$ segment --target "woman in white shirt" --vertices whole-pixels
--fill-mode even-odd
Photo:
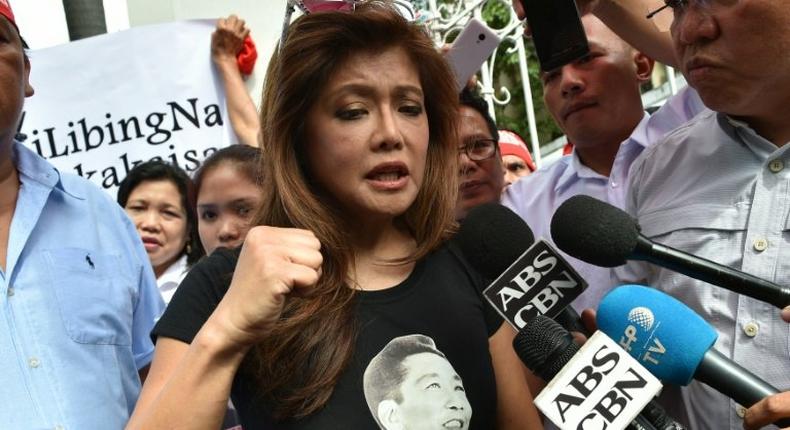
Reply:
[[[196,217],[194,209],[194,184],[186,173],[177,166],[158,160],[153,160],[136,165],[119,186],[117,201],[126,211],[140,235],[157,279],[158,286],[165,302],[169,302],[179,284],[188,271],[189,266],[205,254],[198,238]]]

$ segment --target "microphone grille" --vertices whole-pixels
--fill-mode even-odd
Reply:
[[[496,203],[480,205],[472,209],[461,224],[458,232],[455,238],[466,260],[479,272],[487,278],[492,280],[497,278],[528,248],[534,243],[534,236],[528,225],[515,213],[506,207]]]
[[[573,340],[572,335],[555,321],[543,315],[539,315],[532,319],[515,337],[513,341],[513,348],[526,366],[545,381],[551,380],[570,360],[580,348]]]
[[[636,247],[639,234],[639,227],[635,220],[625,212],[609,204],[586,195],[578,195],[570,198],[560,205],[553,216],[551,222],[551,235],[554,242],[561,250],[574,257],[594,265],[605,267],[616,267],[624,264]]]

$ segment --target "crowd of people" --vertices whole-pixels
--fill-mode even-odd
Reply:
[[[403,14],[405,2],[382,0],[321,4],[292,21],[268,66],[259,113],[248,94],[236,59],[250,33],[243,20],[233,16],[218,20],[211,44],[212,58],[227,95],[229,119],[240,143],[211,154],[192,178],[178,167],[158,159],[136,165],[118,188],[117,202],[84,179],[59,171],[15,138],[25,98],[34,95],[30,60],[8,0],[0,2],[0,356],[7,365],[0,375],[0,421],[3,427],[26,429],[217,429],[239,424],[246,429],[379,428],[548,429],[533,400],[545,385],[519,360],[511,344],[516,332],[482,297],[488,281],[468,264],[453,237],[469,211],[485,203],[502,203],[525,220],[536,236],[550,241],[552,213],[571,196],[588,195],[628,211],[648,238],[783,285],[790,285],[790,129],[785,106],[790,99],[790,0],[666,0],[675,17],[669,34],[645,18],[643,1],[577,0],[591,52],[561,68],[541,72],[545,105],[574,146],[571,153],[538,170],[521,136],[498,128],[485,101],[471,86],[458,93],[450,66],[422,27]],[[608,269],[565,256],[590,285],[572,304],[588,320],[606,292],[624,283],[644,283],[679,298],[718,330],[717,350],[783,391],[746,408],[700,382],[681,388],[666,384],[661,399],[671,417],[693,429],[758,429],[790,415],[790,311],[643,262]],[[654,59],[678,68],[690,83],[654,112],[645,112],[639,88],[651,75]],[[514,11],[524,20],[523,3],[513,0]]]

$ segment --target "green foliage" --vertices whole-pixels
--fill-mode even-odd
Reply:
[[[514,42],[505,40],[496,51],[496,60],[494,64],[493,85],[495,91],[504,86],[510,91],[511,98],[508,104],[504,106],[494,106],[499,128],[513,130],[523,137],[531,147],[526,108],[517,52],[508,53],[508,48],[514,47]],[[539,76],[539,67],[533,44],[530,40],[525,40],[525,49],[527,57],[527,63],[539,142],[545,144],[563,135],[562,131],[557,126],[542,101],[542,86]],[[488,0],[484,5],[482,11],[482,17],[492,29],[502,29],[509,23],[511,6],[509,0]],[[423,0],[412,0],[416,7],[427,9],[427,3]],[[437,5],[448,4],[456,4],[462,0],[437,0]],[[502,99],[505,95],[497,92],[498,98]]]

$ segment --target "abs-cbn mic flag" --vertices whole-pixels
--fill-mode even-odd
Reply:
[[[139,27],[121,32],[88,38],[63,45],[29,52],[31,67],[30,81],[36,94],[26,100],[19,131],[26,136],[24,143],[62,171],[79,174],[114,194],[118,185],[136,164],[155,158],[173,163],[191,173],[213,152],[236,141],[227,118],[223,86],[210,59],[210,39],[216,23],[212,20],[197,20]]]
[[[535,399],[535,406],[561,430],[597,429],[621,430],[626,428],[658,393],[662,386],[659,380],[604,333],[596,331],[573,357],[546,386]]]
[[[553,318],[583,292],[587,285],[586,281],[544,240],[538,240],[519,257],[503,274],[484,290],[484,296],[501,315],[511,324],[518,329],[522,328],[533,318],[538,315],[544,315]]]

